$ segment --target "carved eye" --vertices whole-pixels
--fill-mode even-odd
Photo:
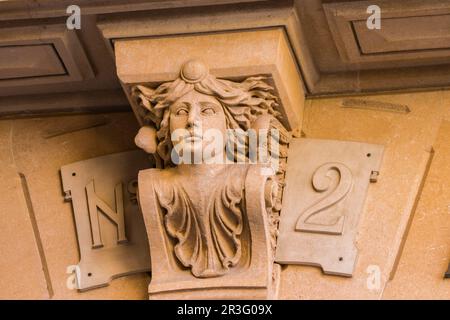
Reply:
[[[188,115],[188,113],[189,113],[187,109],[182,107],[182,108],[177,109],[176,114],[177,115]]]
[[[202,114],[205,115],[212,115],[216,113],[215,109],[211,106],[207,106],[202,109]]]

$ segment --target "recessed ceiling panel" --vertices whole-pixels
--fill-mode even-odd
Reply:
[[[42,44],[38,45],[20,45],[4,46],[0,47],[0,79],[2,80],[23,79],[56,75],[66,75],[67,72],[55,48],[52,44]]]
[[[0,30],[0,87],[10,87],[49,84],[65,82],[75,82],[89,79],[94,77],[94,73],[76,32],[73,30],[68,30],[64,23],[41,25],[32,26],[4,28]]]
[[[376,4],[380,7],[380,29],[369,28],[367,22],[373,13],[368,8],[373,3],[366,1],[354,1],[350,2],[325,3],[323,6],[335,44],[343,61],[357,66],[361,69],[370,69],[388,67],[392,67],[394,62],[396,67],[407,67],[440,64],[450,57],[450,6],[444,7],[435,2],[425,7],[423,2],[416,2],[410,6],[406,6],[399,2],[390,2],[382,1]]]

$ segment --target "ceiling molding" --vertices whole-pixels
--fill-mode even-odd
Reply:
[[[0,2],[0,21],[36,18],[46,18],[67,16],[66,10],[69,5],[78,5],[82,10],[82,14],[87,15],[123,12],[131,12],[147,10],[154,10],[172,8],[206,6],[210,5],[213,6],[228,4],[234,4],[246,2],[263,2],[268,0],[170,0],[115,0],[111,1],[97,0],[33,0],[15,1],[5,0]]]

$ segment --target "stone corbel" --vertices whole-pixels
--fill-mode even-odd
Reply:
[[[274,262],[288,141],[291,133],[299,130],[304,98],[301,78],[282,29],[276,28],[268,30],[118,41],[115,45],[117,72],[142,127],[136,138],[137,145],[155,156],[159,164],[157,169],[142,170],[139,175],[139,201],[144,218],[150,248],[152,277],[149,287],[149,298],[191,299],[219,298],[224,299],[276,299],[280,267]],[[202,118],[203,127],[241,129],[245,131],[278,129],[280,146],[276,155],[280,160],[276,168],[267,164],[236,164],[203,166],[195,164],[175,165],[170,155],[175,142],[170,140],[173,128],[180,126],[188,128],[193,106],[202,106],[207,102],[212,104],[211,116]]]
[[[252,76],[266,76],[268,84],[273,86],[280,102],[279,111],[282,116],[282,123],[290,131],[299,131],[301,126],[305,96],[301,73],[283,28],[274,27],[269,29],[213,33],[202,33],[194,35],[173,35],[166,37],[158,37],[142,38],[134,40],[115,40],[115,57],[118,76],[122,84],[140,124],[144,124],[142,109],[138,107],[131,95],[131,87],[138,84],[155,87],[159,84],[176,79],[183,64],[190,59],[198,59],[207,65],[211,74],[218,78],[239,81]]]

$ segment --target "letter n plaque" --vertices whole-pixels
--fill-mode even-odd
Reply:
[[[76,273],[77,287],[80,291],[107,285],[114,278],[133,273],[149,271],[151,266],[146,232],[142,216],[136,199],[138,171],[152,166],[147,154],[139,150],[113,154],[69,164],[61,168],[61,173],[66,200],[72,201],[80,254],[80,259]]]

